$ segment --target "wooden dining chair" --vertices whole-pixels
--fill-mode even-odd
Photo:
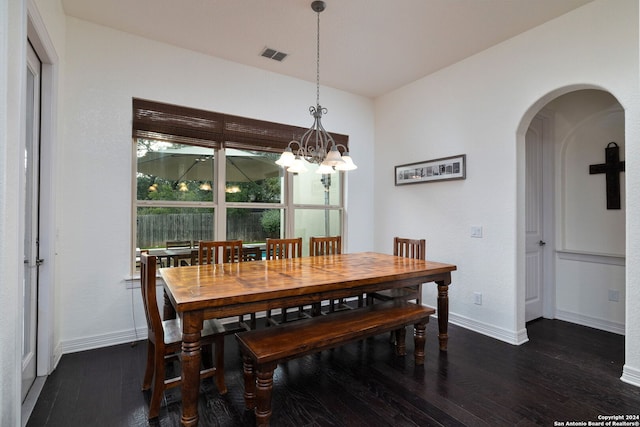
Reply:
[[[198,264],[217,264],[230,263],[242,261],[242,240],[232,240],[230,241],[200,241],[198,251]]]
[[[335,236],[331,237],[310,237],[309,246],[309,255],[312,256],[322,255],[341,254],[342,252],[342,241],[341,236]]]
[[[213,264],[236,263],[244,260],[243,251],[243,244],[242,240],[230,240],[226,241],[199,241],[197,264]],[[256,328],[256,320],[255,313],[249,313],[249,324],[245,319],[245,314],[238,317],[239,328],[235,329],[227,327],[228,333],[234,333]]]
[[[274,239],[266,238],[266,260],[277,259],[285,259],[302,257],[302,238],[292,238]],[[270,308],[266,312],[267,326],[276,325],[280,323],[273,317]],[[283,307],[281,310],[281,322],[285,322],[289,321],[288,314],[288,309],[292,307]],[[309,317],[305,315],[303,306],[298,306],[298,318],[302,318]]]
[[[166,378],[166,365],[169,361],[180,360],[179,356],[182,350],[182,333],[180,319],[162,320],[160,314],[156,297],[156,285],[157,257],[142,252],[141,257],[141,291],[147,322],[148,331],[146,367],[142,387],[143,391],[151,389],[151,395],[148,418],[152,419],[158,416],[164,391],[182,384],[181,377]],[[224,378],[224,342],[225,330],[223,325],[217,320],[206,320],[201,331],[202,359],[205,368],[200,371],[201,379],[214,377],[219,393],[224,395],[227,391]],[[212,346],[215,347],[215,366],[212,359]]]
[[[140,255],[144,253],[149,253],[149,250],[147,249],[136,249],[136,270],[139,271],[140,267]]]
[[[333,236],[331,237],[310,237],[309,244],[309,256],[316,256],[338,254],[342,254],[342,241],[341,236]],[[337,309],[350,308],[345,302],[344,298],[339,299],[331,299],[329,302],[329,313],[336,311]],[[321,313],[321,303],[313,303],[313,316],[317,315]],[[361,295],[358,300],[361,301],[362,297]],[[359,306],[363,305],[360,301]]]
[[[426,239],[414,239],[395,237],[394,240],[393,255],[408,258],[426,260]],[[374,300],[381,300],[385,301],[397,299],[410,300],[415,300],[419,305],[421,297],[421,286],[398,288],[374,292],[367,294],[367,304],[374,303]]]
[[[266,238],[266,259],[285,259],[302,257],[302,238],[280,238],[276,239],[270,238]]]

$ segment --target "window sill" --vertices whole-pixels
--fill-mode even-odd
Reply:
[[[125,280],[126,289],[139,289],[140,287],[140,276],[141,275],[137,274],[135,275],[126,277]],[[161,276],[157,274],[156,278],[157,282],[157,286],[163,286],[164,282]]]

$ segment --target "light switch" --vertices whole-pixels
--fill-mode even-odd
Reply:
[[[483,234],[482,226],[471,226],[471,237],[476,238],[482,238]]]

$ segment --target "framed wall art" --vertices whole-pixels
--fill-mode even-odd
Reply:
[[[395,166],[395,186],[438,181],[466,179],[466,154],[419,162]]]

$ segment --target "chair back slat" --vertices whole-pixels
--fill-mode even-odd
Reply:
[[[302,256],[302,238],[280,239],[268,239],[266,241],[266,259],[279,259],[298,258]]]
[[[231,241],[200,241],[198,249],[198,264],[217,264],[238,262],[243,260],[242,251],[242,240],[235,240]]]
[[[413,239],[394,237],[394,247],[393,254],[397,256],[405,257],[409,258],[425,260],[426,258],[426,239]]]
[[[142,297],[146,316],[149,336],[155,336],[155,342],[162,342],[163,338],[162,320],[160,314],[156,297],[156,285],[157,257],[143,252],[140,257],[140,266],[141,288]]]
[[[309,247],[309,256],[326,255],[341,254],[342,249],[342,245],[341,236],[335,236],[331,237],[311,237]]]

